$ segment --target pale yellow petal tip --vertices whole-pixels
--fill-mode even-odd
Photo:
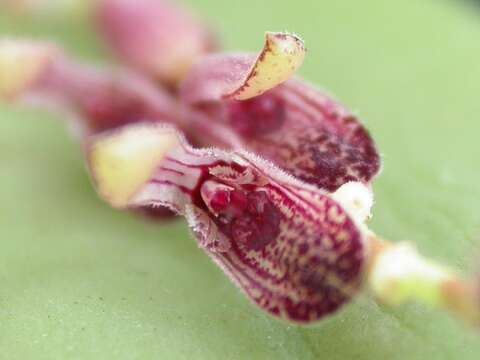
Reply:
[[[306,49],[303,41],[295,35],[287,33],[281,33],[267,32],[265,45],[254,66],[247,78],[244,85],[233,94],[233,98],[237,100],[245,100],[262,94],[289,79],[300,67],[303,63],[306,53]]]
[[[99,137],[93,141],[89,149],[89,158],[92,175],[96,183],[97,190],[102,198],[115,208],[128,208],[129,201],[146,183],[151,177],[153,173],[167,153],[178,145],[180,141],[175,130],[164,126],[137,124]]]
[[[19,40],[7,39],[0,39],[0,99],[10,99],[20,94],[28,88],[48,65],[49,63],[58,52],[54,47],[49,45]]]

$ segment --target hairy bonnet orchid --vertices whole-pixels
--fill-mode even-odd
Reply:
[[[113,206],[119,208],[165,206],[186,217],[199,245],[243,291],[250,299],[267,312],[290,321],[303,323],[317,320],[334,311],[353,297],[360,285],[365,259],[365,235],[339,203],[326,193],[299,181],[279,170],[274,165],[246,152],[225,152],[215,149],[195,150],[172,128],[160,125],[136,124],[94,137],[88,145],[89,163],[92,175],[101,196]]]
[[[162,1],[103,0],[98,3],[98,20],[107,41],[126,63],[148,75],[150,80],[129,70],[109,71],[78,64],[53,46],[15,40],[0,41],[0,99],[39,103],[62,108],[75,116],[89,170],[99,195],[114,208],[147,211],[158,208],[169,209],[185,218],[198,244],[252,302],[267,313],[294,323],[309,324],[324,318],[354,298],[362,287],[368,287],[379,301],[391,305],[398,305],[411,300],[446,309],[474,323],[480,323],[480,283],[474,280],[464,280],[452,270],[421,257],[411,245],[390,243],[374,234],[366,225],[373,202],[371,184],[381,165],[377,149],[368,132],[354,115],[336,101],[293,75],[302,64],[305,54],[304,42],[294,34],[267,32],[265,46],[258,55],[245,53],[207,53],[212,51],[210,34],[188,14]]]

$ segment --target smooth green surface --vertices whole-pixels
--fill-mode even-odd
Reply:
[[[254,308],[194,244],[182,222],[160,226],[111,210],[96,197],[85,174],[79,149],[59,119],[43,113],[0,106],[0,359],[396,359],[480,359],[480,336],[443,313],[412,305],[393,310],[378,306],[366,295],[335,316],[311,328],[299,328],[276,321]],[[362,116],[378,143],[385,160],[384,172],[375,184],[376,200],[372,228],[393,240],[414,240],[423,253],[465,271],[471,268],[480,243],[480,142],[480,9],[445,0],[257,1],[189,0],[198,10],[220,26],[228,49],[259,49],[264,30],[291,30],[303,35],[310,51],[302,75],[328,89]],[[75,22],[22,24],[0,13],[0,32],[56,39],[80,57],[101,60],[98,43]]]

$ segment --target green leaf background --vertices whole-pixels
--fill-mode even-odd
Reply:
[[[157,225],[110,209],[96,197],[85,172],[79,148],[59,118],[47,113],[0,105],[0,359],[413,359],[480,359],[480,335],[442,312],[411,304],[394,310],[377,304],[366,293],[339,313],[313,327],[301,328],[277,321],[255,309],[197,247],[182,221]],[[479,248],[480,220],[480,99],[480,9],[466,2],[442,0],[258,1],[189,0],[192,6],[220,27],[226,49],[260,49],[264,30],[289,30],[302,34],[310,51],[301,75],[329,90],[360,115],[378,143],[384,159],[384,171],[375,184],[376,202],[371,227],[391,240],[414,240],[423,253],[466,272],[474,270]],[[57,40],[79,58],[103,63],[106,58],[93,34],[80,19],[24,21],[0,10],[0,33]]]

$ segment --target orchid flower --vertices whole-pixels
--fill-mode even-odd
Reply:
[[[142,76],[126,72],[118,76],[74,63],[53,47],[7,41],[0,43],[0,98],[58,104],[75,114],[82,127],[81,137],[89,170],[99,195],[114,208],[142,210],[160,207],[167,208],[185,218],[198,244],[254,304],[271,315],[294,323],[308,324],[322,319],[353,299],[362,287],[368,287],[379,301],[396,306],[412,300],[444,308],[472,322],[480,323],[480,285],[478,281],[460,278],[454,271],[423,258],[410,244],[391,244],[369,230],[366,223],[373,203],[371,184],[380,167],[378,152],[367,131],[350,112],[337,102],[299,79],[290,79],[303,62],[306,47],[297,36],[285,33],[267,33],[265,46],[259,55],[241,54],[216,54],[200,59],[192,69],[190,64],[171,78],[153,77],[165,82],[181,82],[179,94],[168,93]],[[196,145],[208,148],[193,148],[188,141]]]
[[[329,194],[294,178],[263,159],[244,151],[228,152],[212,148],[205,150],[193,149],[174,127],[146,122],[150,118],[165,123],[155,112],[143,114],[140,106],[128,125],[125,121],[111,122],[129,112],[121,111],[101,111],[109,117],[92,116],[89,98],[101,98],[100,109],[111,106],[112,99],[124,105],[130,96],[114,97],[97,96],[111,87],[112,82],[105,82],[105,74],[85,77],[85,69],[65,59],[55,48],[31,43],[20,43],[6,41],[0,44],[0,78],[6,79],[2,93],[4,97],[44,98],[62,104],[67,103],[91,125],[83,134],[83,142],[90,171],[100,195],[115,208],[142,210],[165,207],[185,217],[199,244],[252,301],[269,313],[294,322],[305,323],[317,320],[332,312],[351,299],[359,289],[366,257],[365,234],[361,225]],[[116,90],[123,95],[126,88],[120,85]]]
[[[88,146],[88,160],[94,181],[101,196],[115,208],[128,208],[166,206],[185,217],[199,245],[244,293],[251,300],[267,312],[293,322],[306,323],[320,319],[350,300],[359,289],[366,256],[365,235],[352,217],[328,194],[295,179],[259,157],[246,152],[227,152],[216,149],[194,149],[171,127],[159,125],[134,124],[115,131],[104,133],[92,138]]]
[[[270,160],[301,179],[331,191],[350,181],[360,181],[368,185],[380,169],[380,160],[375,145],[367,131],[354,115],[338,102],[301,80],[291,78],[303,62],[306,50],[302,40],[293,34],[283,33],[267,33],[264,46],[258,55],[247,53],[219,53],[208,55],[208,51],[198,52],[188,57],[194,68],[175,79],[180,83],[180,97],[191,112],[185,115],[188,120],[187,135],[193,142],[207,146],[215,145],[223,148],[248,149]],[[205,27],[192,27],[193,21],[185,21],[179,36],[171,37],[172,32],[177,33],[181,16],[178,11],[170,11],[166,1],[142,0],[101,0],[97,18],[100,35],[106,39],[107,45],[115,50],[123,61],[143,71],[146,67],[140,63],[159,62],[177,54],[178,43],[184,50],[189,48],[209,50]],[[189,40],[196,41],[193,47],[183,40],[183,33],[190,34]],[[170,42],[156,40],[157,34],[163,34]],[[166,17],[168,24],[161,24]],[[150,71],[151,76],[158,78]]]
[[[100,196],[116,209],[164,206],[185,217],[198,244],[253,303],[270,314],[294,323],[307,324],[317,321],[334,312],[354,298],[363,284],[367,284],[380,301],[394,306],[413,299],[434,306],[444,307],[469,321],[478,323],[480,319],[480,290],[478,282],[460,279],[452,270],[438,265],[418,255],[413,247],[404,243],[392,244],[381,239],[368,229],[365,223],[372,201],[370,191],[360,182],[348,183],[332,194],[297,179],[283,171],[270,162],[246,151],[224,151],[213,148],[205,149],[193,149],[174,128],[165,125],[138,123],[91,137],[87,146],[88,162],[91,174]]]
[[[81,120],[74,122],[91,132],[111,129],[125,124],[142,120],[174,123],[185,131],[189,140],[198,145],[250,150],[270,160],[301,179],[331,192],[351,181],[362,181],[367,184],[379,170],[380,162],[376,148],[366,129],[340,105],[319,92],[312,89],[299,80],[287,80],[303,63],[305,48],[300,38],[286,33],[267,33],[265,45],[259,55],[239,54],[235,55],[221,54],[206,58],[183,83],[179,102],[175,102],[171,96],[138,75],[102,72],[78,64],[61,55],[60,51],[46,45],[26,43],[20,44],[16,51],[29,59],[47,57],[34,75],[36,80],[22,91],[17,91],[25,98],[63,105]],[[11,44],[9,52],[13,53]]]
[[[196,141],[205,145],[212,144],[234,148],[244,148],[272,161],[293,175],[322,189],[334,191],[347,182],[358,181],[369,184],[380,168],[380,159],[373,140],[357,118],[336,101],[299,79],[291,79],[292,74],[302,65],[306,50],[302,40],[293,34],[283,33],[267,33],[264,47],[258,56],[246,53],[228,54],[217,54],[206,57],[193,68],[181,86],[181,99],[190,106],[189,128],[193,134],[201,134]]]

